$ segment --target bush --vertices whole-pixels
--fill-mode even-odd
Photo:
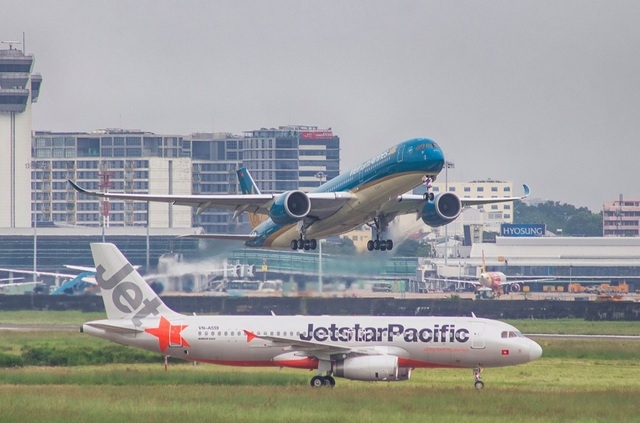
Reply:
[[[21,356],[10,354],[0,353],[0,368],[19,367],[23,366],[24,362]]]
[[[64,366],[97,365],[111,363],[157,363],[162,360],[162,356],[158,354],[118,345],[110,345],[101,347],[93,346],[54,346],[47,344],[37,344],[22,346],[20,359],[23,365],[48,366]],[[0,360],[0,367],[10,367],[4,365]]]

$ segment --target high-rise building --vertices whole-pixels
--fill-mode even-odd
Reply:
[[[608,237],[636,237],[640,236],[640,199],[624,199],[621,193],[618,201],[607,202],[603,204],[603,236]]]
[[[42,78],[39,74],[32,74],[34,59],[33,55],[27,55],[21,50],[14,47],[15,43],[11,42],[8,49],[0,49],[0,149],[3,153],[0,158],[0,196],[3,200],[3,205],[0,209],[0,227],[7,228],[20,228],[30,227],[32,220],[29,208],[31,204],[31,186],[30,188],[32,162],[31,155],[31,111],[32,103],[37,102]]]
[[[280,192],[299,189],[308,191],[326,181],[334,178],[339,174],[340,150],[340,138],[334,135],[331,128],[321,129],[315,126],[288,125],[269,129],[265,128],[245,132],[245,136],[243,152],[243,164],[251,173],[256,183],[262,192],[269,193]]]
[[[34,217],[40,227],[51,223],[88,226],[147,226],[147,202],[107,201],[76,193],[68,183],[68,179],[76,181],[85,188],[98,191],[109,190],[132,193],[191,194],[191,159],[182,152],[182,136],[160,135],[134,130],[107,129],[88,133],[69,133],[35,132],[33,139],[33,156],[31,176]],[[153,202],[148,205],[150,226],[157,228],[191,228],[191,208]]]
[[[248,233],[250,229],[245,215],[235,220],[232,211],[217,209],[197,209],[165,203],[132,201],[102,200],[76,193],[68,183],[68,179],[76,181],[84,188],[99,191],[109,190],[132,193],[173,194],[236,194],[240,192],[236,172],[242,166],[249,168],[260,189],[266,193],[298,189],[309,190],[327,180],[337,176],[339,167],[339,139],[328,130],[296,126],[269,130],[268,136],[259,131],[251,131],[243,136],[226,133],[194,133],[188,136],[160,135],[138,130],[108,129],[85,133],[35,132],[32,142],[31,182],[33,219],[41,226],[55,224],[115,227],[145,226],[148,218],[151,228],[179,228],[202,227],[208,233]]]

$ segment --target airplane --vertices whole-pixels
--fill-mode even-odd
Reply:
[[[474,386],[478,389],[485,387],[480,375],[482,368],[523,364],[540,358],[543,349],[535,342],[523,336],[515,327],[499,321],[475,317],[337,316],[237,316],[191,316],[177,313],[164,304],[113,243],[91,243],[91,249],[96,269],[96,279],[102,294],[107,318],[83,323],[81,332],[111,341],[191,361],[233,366],[270,366],[314,370],[318,373],[309,380],[312,387],[334,386],[336,377],[364,381],[404,381],[410,378],[412,370],[418,368],[472,368],[475,379]]]
[[[254,229],[250,234],[192,234],[183,236],[192,238],[244,240],[246,246],[279,249],[316,250],[318,239],[342,234],[368,223],[375,231],[375,240],[371,240],[367,246],[368,250],[392,250],[393,240],[384,238],[389,224],[397,215],[412,214],[429,226],[436,227],[448,224],[457,218],[465,206],[513,201],[527,197],[530,193],[529,187],[524,184],[524,195],[517,197],[475,198],[461,198],[452,192],[416,194],[405,194],[426,181],[434,180],[445,164],[443,152],[437,143],[427,138],[415,138],[396,145],[371,158],[350,171],[342,174],[307,192],[293,190],[275,194],[263,194],[257,188],[246,167],[237,171],[243,194],[203,195],[162,195],[89,191],[82,188],[73,181],[68,181],[78,192],[92,196],[115,199],[163,202],[196,207],[198,213],[208,208],[219,208],[233,210],[236,217],[245,212],[264,215],[264,222],[249,216]]]
[[[70,265],[65,265],[65,267],[76,270],[80,270],[81,274],[70,274],[54,272],[35,271],[16,269],[0,268],[0,271],[12,273],[29,274],[37,276],[53,276],[56,280],[56,287],[51,291],[51,295],[70,295],[83,294],[88,287],[98,285],[93,277],[96,270],[80,266]],[[64,278],[65,282],[59,283],[59,278]]]
[[[526,283],[550,281],[554,278],[528,278],[526,277],[515,280],[508,281],[507,277],[503,272],[497,271],[487,271],[484,253],[484,250],[482,253],[482,263],[481,272],[477,281],[453,279],[441,279],[449,282],[453,282],[473,285],[481,298],[496,298],[502,295],[506,286],[509,286],[512,292],[520,292],[522,288],[521,284]]]

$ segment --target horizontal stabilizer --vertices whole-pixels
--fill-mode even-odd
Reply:
[[[94,321],[95,322],[90,322],[83,325],[96,329],[100,329],[108,332],[126,334],[144,332],[144,329],[138,328],[132,325],[130,326],[124,326],[115,324],[101,323]],[[86,330],[83,326],[83,331],[87,332]]]

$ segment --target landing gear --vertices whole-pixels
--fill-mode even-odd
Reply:
[[[295,240],[295,239],[291,241],[291,249],[295,251],[296,250],[304,250],[306,251],[311,250],[315,250],[317,247],[317,240],[315,239],[303,239],[302,236],[299,240]]]
[[[484,388],[484,383],[481,379],[481,375],[482,369],[481,367],[477,367],[473,369],[473,370],[475,382],[474,383],[474,387],[479,390],[483,388]]]
[[[386,231],[388,227],[388,218],[385,214],[381,214],[373,219],[373,224],[366,224],[375,229],[376,235],[376,239],[368,241],[367,246],[368,251],[380,250],[381,251],[392,250],[394,244],[391,239],[386,240],[381,238]]]
[[[333,388],[335,385],[335,379],[331,376],[319,376],[319,375],[313,377],[310,382],[311,387],[316,388],[324,387],[328,387]]]
[[[298,230],[300,233],[300,238],[297,240],[292,240],[290,245],[292,250],[306,250],[304,251],[312,250],[316,250],[318,243],[317,239],[307,239],[306,232],[308,228],[314,221],[309,221],[305,220],[299,223]]]
[[[381,240],[377,239],[375,240],[371,240],[367,242],[367,247],[368,251],[380,250],[381,251],[391,250],[393,247],[393,241],[389,239],[390,240]]]
[[[332,365],[331,361],[327,360],[319,360],[318,365],[317,371],[317,375],[312,378],[310,382],[311,387],[316,388],[324,387],[322,386],[333,388],[335,385],[335,380],[332,376]]]

